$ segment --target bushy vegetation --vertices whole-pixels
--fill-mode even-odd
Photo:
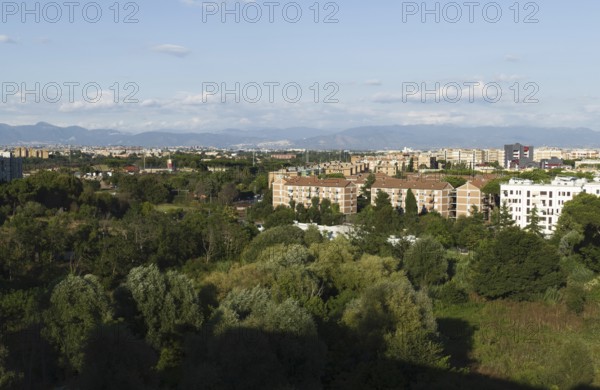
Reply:
[[[487,222],[481,213],[451,221],[433,213],[420,214],[413,195],[406,210],[395,210],[384,193],[363,195],[374,197],[354,219],[354,233],[328,241],[314,226],[304,231],[292,225],[294,220],[331,224],[340,223],[339,210],[327,203],[272,209],[264,175],[245,166],[234,174],[201,172],[172,175],[116,176],[110,193],[66,173],[44,172],[0,187],[0,388],[168,389],[321,389],[479,388],[494,389],[538,387],[564,389],[600,383],[600,342],[597,337],[600,314],[600,239],[600,200],[584,193],[566,205],[555,236],[546,240],[531,226],[525,231],[512,226],[506,208],[498,207]],[[265,196],[241,218],[231,204],[248,191]],[[193,189],[193,200],[177,202],[177,189]],[[261,221],[267,229],[259,234],[252,221]]]

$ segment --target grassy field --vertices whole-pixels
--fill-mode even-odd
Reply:
[[[171,204],[166,203],[155,206],[155,210],[162,212],[167,212],[179,210],[189,211],[190,210],[195,210],[199,208],[200,207],[188,204]]]
[[[553,389],[569,389],[583,383],[600,386],[600,311],[597,304],[588,303],[583,314],[577,315],[569,311],[565,305],[539,302],[520,302],[496,301],[494,302],[474,302],[457,305],[436,306],[436,313],[440,330],[446,346],[446,353],[452,354],[452,365],[469,371],[530,385]]]

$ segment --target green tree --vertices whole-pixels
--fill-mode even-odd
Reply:
[[[390,198],[387,192],[382,191],[378,191],[375,200],[375,204],[372,209],[373,210],[372,221],[376,233],[383,233],[387,236],[396,232],[400,226],[399,216],[397,212],[392,206]]]
[[[512,227],[501,231],[497,237],[483,243],[477,254],[475,261],[473,283],[477,292],[488,298],[510,298],[518,300],[527,300],[535,298],[537,294],[541,294],[551,287],[559,287],[564,283],[565,278],[559,267],[559,257],[554,247],[540,237],[532,233],[524,232],[518,228]]]
[[[182,386],[186,388],[209,388],[231,390],[243,388],[296,389],[322,389],[321,380],[325,367],[324,346],[317,336],[317,328],[309,312],[290,298],[280,303],[274,301],[269,290],[257,287],[250,290],[234,290],[223,300],[211,319],[213,330],[212,337],[192,337],[189,344]]]
[[[309,222],[309,219],[308,212],[304,204],[300,203],[298,204],[297,204],[295,209],[296,211],[296,219],[301,223],[305,223]]]
[[[500,208],[496,208],[492,213],[491,220],[492,226],[498,230],[502,230],[506,228],[514,225],[514,221],[510,213],[508,205],[506,201],[504,201]]]
[[[573,242],[573,246],[574,252],[582,257],[585,265],[596,272],[600,272],[600,197],[589,194],[583,193],[578,195],[564,205],[561,215],[558,222],[556,236],[560,237],[575,231],[579,233],[581,239],[578,243]]]
[[[528,223],[524,229],[539,236],[543,236],[543,231],[541,225],[540,226],[541,219],[538,213],[538,209],[536,204],[531,210]]]
[[[162,274],[156,265],[150,265],[133,268],[128,274],[125,286],[130,292],[145,323],[147,330],[146,338],[151,345],[159,349],[167,346],[173,337],[187,329],[194,330],[201,326],[203,319],[198,298],[191,281],[186,276],[173,271]]]
[[[322,223],[321,222],[321,213],[319,203],[320,205],[320,200],[318,197],[315,197],[311,198],[311,205],[308,210],[308,215],[310,222],[318,224]]]
[[[408,280],[405,276],[397,280],[378,283],[368,288],[355,300],[348,304],[342,319],[343,324],[353,331],[358,341],[359,345],[367,351],[376,351],[391,359],[395,359],[403,362],[429,366],[446,367],[446,359],[442,355],[442,346],[435,341],[437,326],[432,310],[431,302],[423,292],[416,293]]]
[[[414,170],[414,158],[412,157],[410,157],[407,167],[406,166],[406,171],[409,172],[413,172]]]
[[[230,182],[222,185],[221,189],[218,195],[219,202],[224,205],[231,205],[235,199],[239,196],[239,192],[234,183]]]
[[[415,219],[419,212],[418,208],[417,201],[411,189],[408,189],[406,196],[405,203],[405,213],[406,217],[410,218]]]
[[[466,184],[467,180],[464,178],[460,176],[445,176],[442,181],[445,181],[449,183],[455,188],[457,188],[465,184]]]
[[[59,350],[63,365],[78,371],[82,368],[84,354],[83,350],[91,332],[98,326],[111,320],[112,314],[108,298],[98,280],[94,275],[81,276],[70,275],[54,287],[51,294],[49,308],[44,314],[46,324],[44,332],[47,337]]]
[[[9,354],[7,349],[4,345],[0,343],[0,389],[19,388],[18,383],[20,378],[18,373],[7,368],[6,364]],[[0,332],[0,338],[1,340],[3,335]]]
[[[475,250],[490,234],[485,225],[483,218],[481,216],[481,212],[468,217],[460,216],[456,221],[454,225],[454,230],[456,237],[456,242],[459,247],[471,250]]]
[[[77,381],[81,388],[93,390],[114,389],[158,389],[158,376],[154,368],[158,360],[155,352],[148,344],[132,335],[130,331],[123,324],[109,324],[98,327],[91,335],[84,349],[85,356],[82,370]]]
[[[291,225],[293,224],[296,215],[293,209],[289,207],[283,205],[279,205],[266,219],[264,225],[266,229],[278,226]]]
[[[442,283],[448,278],[448,263],[444,247],[434,238],[425,236],[417,240],[417,242],[411,246],[405,254],[403,263],[411,280],[417,286],[422,287]]]
[[[482,191],[484,194],[493,195],[499,199],[500,193],[501,184],[508,182],[510,178],[496,178],[498,179],[493,179],[488,182],[483,186]]]
[[[369,204],[371,201],[371,189],[376,180],[376,176],[372,173],[370,173],[365,180],[364,184],[361,188],[361,193],[367,200]]]
[[[317,226],[313,225],[310,225],[304,234],[304,241],[307,247],[309,247],[313,244],[316,243],[320,243],[323,241],[323,237],[320,232]]]
[[[299,228],[295,226],[278,226],[264,231],[264,232],[254,238],[245,248],[241,255],[241,261],[245,263],[254,263],[262,251],[270,246],[277,244],[303,244],[304,240],[304,232]]]
[[[433,212],[423,216],[419,219],[418,231],[419,235],[428,235],[434,238],[441,243],[444,247],[449,248],[453,247],[455,243],[452,227],[452,221],[447,218],[442,217],[439,213]]]
[[[308,222],[308,212],[306,209],[306,205],[305,207],[303,203],[298,203],[296,206],[296,220],[301,223],[305,223]]]

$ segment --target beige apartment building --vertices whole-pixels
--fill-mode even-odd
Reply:
[[[566,159],[576,160],[579,159],[595,159],[600,158],[600,154],[599,150],[591,149],[574,149],[568,151],[563,154],[563,158]]]
[[[361,162],[352,163],[336,162],[328,162],[321,165],[324,170],[325,174],[342,174],[345,176],[350,176],[359,174],[368,171],[368,164]]]
[[[19,147],[14,150],[14,153],[15,157],[26,158],[36,158],[47,159],[49,158],[49,154],[48,150],[41,149],[27,148],[23,147]]]
[[[477,179],[468,182],[456,189],[456,217],[464,216],[468,217],[472,215],[475,207],[480,212],[484,214],[485,218],[489,219],[491,208],[493,204],[493,198],[482,191],[483,187],[489,182],[487,180]]]
[[[276,207],[280,205],[289,206],[291,201],[295,201],[298,204],[304,204],[305,207],[310,207],[312,198],[318,197],[321,202],[324,199],[329,199],[331,203],[339,205],[340,212],[344,214],[357,214],[357,198],[358,188],[353,182],[343,179],[320,179],[314,177],[293,177],[276,179],[273,183],[273,206]]]
[[[502,165],[504,161],[504,157],[505,153],[504,149],[485,149],[483,150],[484,154],[484,162],[487,163],[492,163],[496,162]]]
[[[279,179],[292,178],[292,177],[309,176],[318,175],[325,172],[323,169],[316,167],[292,167],[280,170],[271,172],[268,173],[268,185],[271,189],[273,182]]]
[[[389,176],[395,176],[399,172],[398,163],[397,161],[383,160],[372,166],[370,170],[374,173],[378,173],[383,174]]]
[[[563,157],[563,153],[562,149],[550,147],[539,147],[534,150],[534,161],[540,161],[544,159],[548,159],[557,158],[562,159]]]
[[[416,199],[419,213],[425,209],[429,212],[434,211],[447,218],[454,217],[454,188],[448,182],[424,181],[409,181],[398,179],[387,178],[376,180],[371,189],[371,198],[372,204],[375,204],[376,194],[380,191],[386,192],[389,196],[393,207],[405,209],[405,200],[409,189],[411,190]]]

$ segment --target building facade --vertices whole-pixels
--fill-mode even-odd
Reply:
[[[523,169],[528,167],[532,165],[534,161],[534,146],[527,146],[516,143],[518,144],[505,145],[504,162],[504,168],[509,169],[514,168],[519,169]]]
[[[489,219],[493,203],[493,197],[483,192],[483,188],[488,181],[482,180],[472,180],[457,188],[456,191],[456,217],[462,216],[467,217],[472,216],[475,209],[479,212],[483,213],[485,220]]]
[[[600,196],[600,181],[589,182],[585,179],[579,179],[571,177],[557,177],[549,184],[536,184],[529,180],[513,179],[507,184],[501,185],[501,204],[506,204],[516,225],[523,229],[530,223],[532,210],[536,207],[540,221],[540,225],[544,234],[549,235],[553,233],[565,203],[571,200],[577,195],[583,192]]]
[[[15,179],[19,179],[23,177],[22,170],[22,159],[14,157],[10,152],[5,152],[0,154],[0,182],[9,182]]]
[[[310,207],[313,198],[318,197],[320,202],[324,199],[329,199],[332,204],[337,204],[341,213],[346,214],[357,214],[357,196],[358,188],[353,182],[343,179],[319,179],[315,177],[290,177],[276,179],[273,183],[273,206],[276,207],[282,205],[289,207],[291,200],[298,204],[302,204],[306,207]]]
[[[378,191],[382,191],[388,194],[393,207],[405,209],[405,202],[408,190],[411,190],[417,201],[418,212],[428,211],[427,212],[435,211],[444,217],[449,218],[454,217],[454,188],[448,182],[422,181],[409,181],[398,179],[389,178],[381,179],[379,177],[371,187],[371,201],[374,205]]]

